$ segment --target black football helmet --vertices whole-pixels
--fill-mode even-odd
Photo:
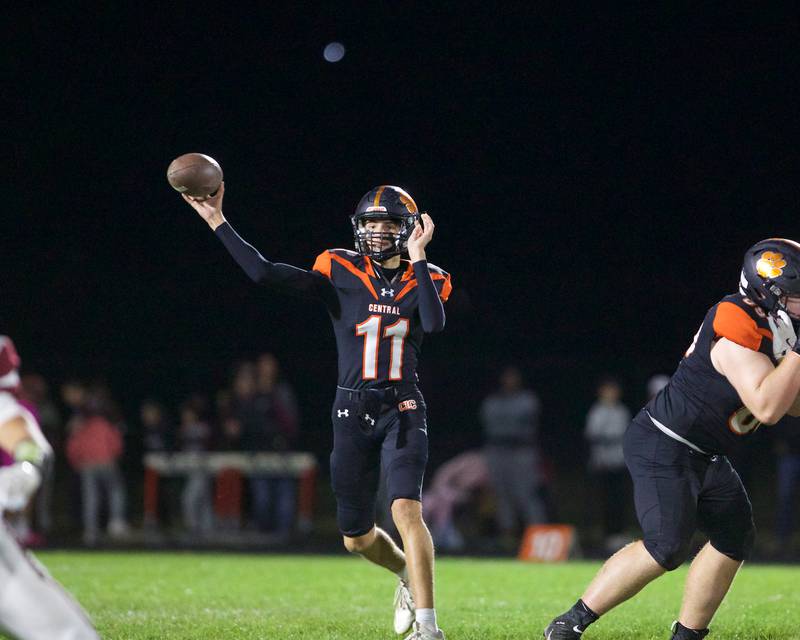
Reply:
[[[786,311],[785,296],[800,296],[800,244],[791,240],[779,238],[772,238],[758,242],[746,252],[740,279],[740,292],[769,313],[773,313],[779,310]]]
[[[419,211],[413,198],[404,190],[396,186],[382,185],[372,189],[361,198],[351,219],[353,229],[355,248],[358,253],[379,261],[404,253],[407,248],[407,243],[419,217]],[[366,231],[367,220],[389,219],[397,221],[400,225],[400,233],[376,232]],[[383,247],[388,241],[388,246]]]

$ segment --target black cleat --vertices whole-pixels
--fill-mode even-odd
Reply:
[[[572,607],[571,609],[557,617],[548,625],[544,631],[544,636],[545,640],[576,640],[580,638],[588,626],[597,620],[599,616],[586,605],[581,598]]]
[[[580,625],[578,621],[567,615],[563,615],[555,619],[548,625],[544,631],[543,637],[547,640],[577,640],[581,638],[586,627]]]
[[[690,629],[682,625],[677,621],[675,621],[672,626],[672,633],[671,640],[699,640],[705,637],[710,632],[709,629],[702,629],[700,630]]]

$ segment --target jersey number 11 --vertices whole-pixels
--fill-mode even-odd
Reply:
[[[367,380],[377,379],[378,359],[381,332],[382,316],[372,315],[366,320],[356,326],[356,336],[364,336],[362,379]],[[409,331],[409,319],[401,318],[392,324],[384,328],[382,336],[386,338],[391,338],[391,347],[389,371],[389,380],[402,380],[402,372],[404,341]]]

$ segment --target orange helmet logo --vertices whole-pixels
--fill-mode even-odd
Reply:
[[[412,198],[407,194],[402,191],[399,195],[400,202],[405,205],[409,213],[413,214],[418,213],[418,209],[416,204]]]
[[[758,261],[756,267],[758,274],[765,278],[776,278],[782,275],[783,269],[787,264],[781,253],[766,251],[762,255]]]

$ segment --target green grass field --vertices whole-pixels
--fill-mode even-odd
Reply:
[[[358,558],[342,556],[279,556],[194,554],[45,552],[37,556],[81,602],[93,618],[104,639],[313,639],[370,640],[397,638],[391,629],[394,578]],[[515,561],[441,558],[437,565],[438,616],[449,640],[538,639],[547,620],[572,604],[599,564],[579,562],[560,565],[521,564]],[[710,638],[747,640],[800,638],[800,567],[745,566],[715,620]],[[684,569],[671,573],[648,587],[641,595],[599,621],[586,633],[586,639],[669,639],[668,627],[678,612]]]

